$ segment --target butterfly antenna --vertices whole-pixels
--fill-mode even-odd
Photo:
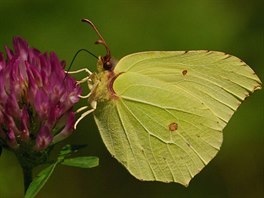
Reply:
[[[96,41],[95,44],[102,44],[105,48],[107,53],[106,54],[103,58],[102,56],[102,60],[104,68],[104,69],[109,70],[111,70],[113,66],[113,63],[111,61],[111,53],[109,48],[104,39],[101,35],[97,28],[96,27],[90,20],[86,19],[83,19],[80,21],[88,23],[96,32],[99,37],[99,40]]]
[[[68,69],[67,68],[67,73],[68,73],[72,66],[75,60],[79,53],[84,51],[85,52],[86,52],[91,55],[97,59],[98,59],[98,56],[97,56],[91,52],[86,49],[79,49],[75,54],[72,60]]]
[[[68,73],[72,66],[75,60],[79,53],[84,51],[85,52],[86,52],[91,55],[97,59],[98,59],[98,56],[97,56],[88,50],[86,49],[80,49],[75,53],[74,57],[73,57],[69,67],[66,72],[66,74],[64,80],[65,80],[68,75]]]

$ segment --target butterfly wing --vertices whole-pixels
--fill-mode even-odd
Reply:
[[[166,182],[176,182],[187,186],[192,178],[201,171],[218,152],[222,143],[222,130],[245,97],[257,89],[261,88],[261,83],[250,67],[236,57],[219,52],[204,51],[179,52],[145,52],[133,54],[125,57],[119,61],[114,70],[115,74],[121,74],[113,81],[113,89],[117,97],[98,103],[98,107],[95,113],[95,119],[104,142],[111,154],[128,169],[131,174],[142,180],[152,180]]]

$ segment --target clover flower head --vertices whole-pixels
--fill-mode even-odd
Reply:
[[[40,151],[46,148],[53,142],[59,141],[70,135],[73,131],[74,119],[73,105],[78,102],[81,89],[73,78],[66,74],[64,70],[65,65],[65,61],[60,61],[54,52],[49,53],[42,53],[38,50],[30,47],[26,41],[19,37],[14,37],[13,42],[13,51],[5,46],[6,58],[0,51],[0,145],[16,150],[21,146],[26,145],[35,150]]]

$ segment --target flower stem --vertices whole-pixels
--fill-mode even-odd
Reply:
[[[25,194],[29,186],[32,181],[32,168],[30,167],[22,167],[23,171],[24,183],[24,192]]]

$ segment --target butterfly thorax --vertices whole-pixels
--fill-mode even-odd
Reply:
[[[106,100],[108,101],[114,99],[118,98],[117,97],[114,90],[113,89],[113,83],[116,78],[118,75],[115,74],[113,70],[105,70],[103,66],[103,64],[101,59],[100,57],[97,63],[97,68],[98,72],[94,74],[93,78],[91,79],[93,84],[93,86],[91,96],[89,100],[91,102],[95,101],[100,102],[102,102]]]

